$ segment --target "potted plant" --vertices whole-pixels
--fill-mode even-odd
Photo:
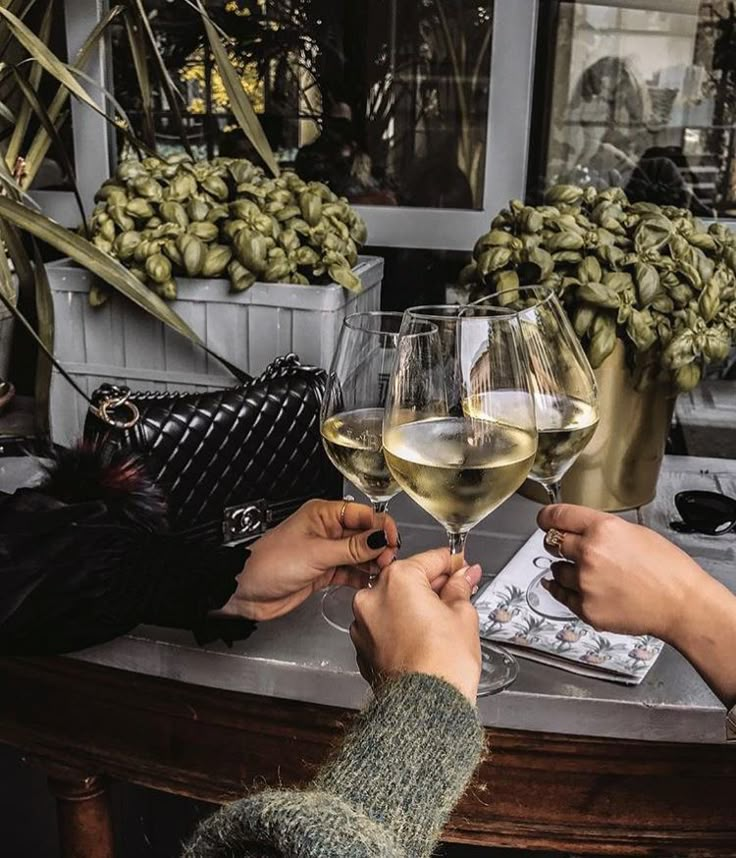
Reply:
[[[291,171],[274,178],[247,160],[222,158],[199,162],[183,157],[126,159],[100,190],[90,226],[93,245],[122,264],[152,293],[188,322],[205,346],[254,375],[280,354],[295,351],[305,363],[329,367],[344,316],[353,311],[379,309],[383,260],[357,255],[366,237],[365,224],[348,203],[319,182],[306,183]],[[170,336],[164,323],[155,321],[80,267],[62,261],[47,267],[59,329],[82,325],[83,339],[58,338],[55,354],[89,390],[112,377],[138,388],[207,388],[232,382],[216,362],[207,362],[205,352],[185,338]],[[60,379],[51,386],[52,424],[55,439],[70,439],[81,432],[85,404],[70,400]]]
[[[245,162],[196,162],[189,157],[167,161],[153,151],[150,64],[155,68],[174,115],[178,115],[177,97],[141,2],[113,7],[92,31],[72,65],[82,71],[92,46],[116,17],[124,16],[142,97],[145,142],[137,139],[125,115],[107,116],[122,132],[134,157],[121,163],[115,177],[101,189],[99,207],[86,234],[71,233],[36,210],[25,194],[32,173],[52,144],[63,163],[69,165],[58,135],[70,95],[106,116],[104,109],[88,94],[68,67],[51,54],[20,16],[0,6],[0,29],[17,48],[60,85],[52,101],[45,105],[33,92],[38,80],[27,79],[9,62],[2,72],[15,77],[39,129],[29,149],[22,152],[23,134],[14,134],[20,167],[15,174],[0,169],[0,229],[22,286],[36,295],[38,326],[33,335],[47,355],[55,347],[59,357],[90,391],[100,380],[121,380],[149,388],[212,386],[223,382],[223,372],[200,351],[203,345],[217,350],[247,371],[259,371],[277,354],[294,350],[307,362],[329,363],[336,330],[347,311],[379,307],[382,260],[356,257],[365,236],[364,226],[353,210],[323,186],[306,186],[292,174],[282,175],[229,55],[228,38],[217,29],[200,2],[196,6],[235,119],[264,164],[265,170]],[[51,409],[56,417],[55,441],[68,441],[79,435],[86,404],[56,384]],[[48,360],[40,360],[37,393],[41,416],[45,412],[51,372]],[[74,262],[43,266],[35,240],[49,244]],[[157,251],[137,261],[134,253],[143,242]],[[2,302],[30,329],[27,320],[7,301]],[[216,280],[225,259],[229,280]],[[255,352],[241,354],[237,349],[259,342]],[[20,240],[20,231],[30,238],[31,254]],[[0,253],[0,274],[7,268],[5,255]],[[191,152],[179,118],[184,149]],[[49,23],[53,3],[49,3],[43,21]],[[272,227],[268,235],[259,229],[268,220]],[[96,343],[90,355],[79,349]],[[89,296],[97,307],[87,311]]]
[[[472,259],[460,276],[474,298],[503,289],[512,298],[515,286],[539,283],[556,289],[596,372],[600,390],[601,420],[594,439],[562,483],[564,500],[610,509],[632,508],[652,500],[677,393],[694,389],[708,365],[727,358],[736,332],[736,235],[717,222],[706,229],[688,210],[642,202],[631,204],[620,188],[602,190],[561,185],[549,189],[543,206],[532,207],[515,200],[493,220],[490,231],[477,240]]]

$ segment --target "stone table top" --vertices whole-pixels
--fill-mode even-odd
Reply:
[[[189,633],[143,626],[125,637],[71,656],[81,660],[198,685],[339,707],[359,708],[368,697],[368,687],[358,673],[349,636],[331,627],[322,619],[318,594],[285,618],[261,625],[248,640],[235,643],[231,650],[222,643],[199,648]],[[667,646],[640,687],[630,687],[568,673],[560,669],[522,660],[519,679],[505,692],[479,700],[482,722],[489,727],[661,742],[721,743],[725,738],[724,709],[692,667],[674,650]],[[675,517],[673,495],[682,488],[712,488],[736,496],[736,463],[731,460],[666,457],[655,502],[629,515],[664,533],[695,557],[708,571],[736,592],[736,536],[704,537],[677,534],[668,528],[668,522]],[[470,533],[467,550],[468,559],[482,563],[486,576],[495,575],[533,532],[538,505],[516,495]],[[405,497],[399,495],[391,508],[401,527],[404,555],[444,544],[444,535],[438,525]]]

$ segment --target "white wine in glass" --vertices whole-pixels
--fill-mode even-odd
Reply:
[[[338,470],[367,496],[375,513],[384,514],[392,497],[400,492],[400,487],[388,469],[383,453],[382,430],[386,393],[396,351],[402,319],[402,313],[380,312],[365,312],[350,315],[344,321],[328,378],[321,414],[321,435],[327,455]],[[353,619],[352,602],[354,591],[348,587],[332,587],[325,593],[322,603],[323,617],[334,627],[347,632]]]
[[[528,475],[537,451],[537,435],[533,400],[517,318],[481,309],[449,307],[421,307],[406,311],[385,409],[383,440],[387,465],[402,489],[445,528],[456,567],[461,565],[467,533],[520,487]],[[485,643],[479,696],[507,688],[519,673],[516,661],[504,651]],[[425,330],[429,321],[435,330]]]
[[[534,436],[522,428],[479,416],[469,420],[463,417],[429,418],[395,426],[389,429],[384,440],[386,460],[399,485],[424,509],[447,528],[454,538],[462,539],[469,530],[507,499],[526,479],[536,451]]]
[[[597,405],[572,396],[543,394],[535,394],[535,403],[539,436],[539,447],[530,477],[544,486],[551,500],[558,502],[560,481],[592,438],[598,425],[599,417]]]
[[[538,453],[529,477],[544,487],[551,503],[560,502],[560,481],[593,437],[599,421],[597,385],[594,374],[572,326],[554,291],[546,286],[527,286],[495,293],[472,306],[491,308],[495,306],[502,316],[514,311],[517,315],[532,374],[537,426],[539,434]]]
[[[321,428],[323,443],[330,459],[342,474],[378,506],[385,504],[400,491],[385,462],[382,440],[383,408],[359,408],[352,411],[337,413],[326,419]]]
[[[513,311],[517,314],[532,375],[537,426],[539,435],[538,451],[529,477],[543,486],[552,504],[561,501],[561,480],[593,437],[599,421],[597,385],[593,371],[571,324],[554,291],[548,287],[528,286],[494,293],[475,305],[486,307],[496,306],[503,315]],[[551,576],[540,575],[535,578],[527,592],[527,601],[536,612],[553,619],[570,619],[575,615],[551,597],[541,584]]]

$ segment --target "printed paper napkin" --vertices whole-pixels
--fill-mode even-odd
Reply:
[[[481,637],[503,645],[516,655],[548,664],[579,674],[637,686],[643,680],[662,650],[662,642],[651,636],[632,636],[598,632],[575,616],[538,584],[542,578],[550,578],[549,565],[555,560],[544,550],[544,533],[538,530],[475,600],[480,619]]]

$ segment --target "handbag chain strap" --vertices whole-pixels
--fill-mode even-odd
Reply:
[[[131,398],[132,394],[129,388],[125,386],[106,383],[98,388],[93,401],[88,398],[90,411],[99,419],[106,424],[114,428],[125,430],[133,428],[139,421],[141,416],[139,407]],[[285,370],[300,365],[298,357],[293,352],[276,358],[264,371],[259,378],[264,381],[272,380]],[[143,394],[143,398],[154,401],[158,398],[175,398],[179,395],[187,394],[161,393]],[[253,380],[248,376],[248,381]]]
[[[105,384],[98,390],[99,398],[90,401],[89,410],[101,421],[112,427],[124,430],[133,428],[138,422],[140,418],[140,411],[136,404],[130,400],[131,392],[127,387]],[[124,409],[125,417],[120,417],[115,414],[120,409]]]

